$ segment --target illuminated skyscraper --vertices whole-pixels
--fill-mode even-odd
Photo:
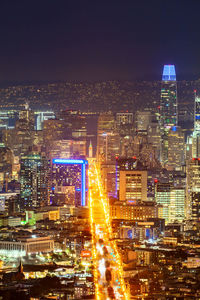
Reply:
[[[153,121],[152,121],[148,127],[147,134],[147,140],[150,145],[151,143],[155,151],[155,155],[156,159],[160,160],[161,144],[161,133],[159,124],[157,120]]]
[[[196,92],[195,91],[195,96],[194,111],[194,131],[196,134],[200,134],[200,97],[196,96]]]
[[[33,146],[34,136],[34,112],[30,110],[28,106],[26,104],[25,110],[21,110],[19,113],[19,118],[16,122],[14,128],[10,129],[6,129],[3,131],[3,135],[2,139],[6,146],[10,148],[13,152],[15,156],[22,156],[27,154],[29,150],[29,148]]]
[[[161,88],[160,114],[160,123],[162,139],[161,161],[164,166],[167,163],[168,159],[168,133],[170,129],[171,128],[177,125],[178,120],[177,109],[177,86],[176,77],[175,66],[173,65],[164,65]]]
[[[184,134],[180,127],[173,126],[170,130],[168,134],[168,161],[166,165],[167,169],[170,170],[181,170],[182,167],[185,163],[185,139]]]
[[[119,155],[120,147],[120,141],[119,134],[116,130],[116,122],[112,113],[108,112],[109,113],[101,113],[98,120],[97,144],[97,160],[103,162],[111,162],[111,161],[115,162],[115,159],[116,155]]]
[[[195,94],[194,111],[194,129],[192,137],[192,157],[200,157],[200,97],[197,96],[195,90]]]
[[[185,216],[185,189],[180,187],[175,187],[171,184],[170,183],[166,183],[156,182],[155,187],[155,199],[157,204],[162,206],[162,207],[159,212],[159,217],[165,219],[165,223],[169,223],[177,221],[182,222]]]
[[[193,159],[187,162],[186,177],[187,177],[186,198],[186,218],[189,220],[199,221],[200,219],[200,158],[193,158]]]
[[[121,201],[125,201],[128,203],[134,203],[137,201],[146,201],[147,199],[147,171],[141,163],[134,157],[132,158],[117,158],[116,161],[117,191],[118,189],[119,199]]]
[[[137,131],[147,131],[147,129],[151,122],[152,118],[152,112],[150,111],[137,111],[136,114],[136,127]]]
[[[21,161],[20,182],[21,186],[20,191],[21,205],[21,210],[28,208],[34,208],[48,205],[50,200],[49,177],[49,162],[46,158],[34,153],[31,154],[23,157],[22,156]]]
[[[72,186],[75,193],[74,197],[76,206],[83,206],[87,205],[87,172],[88,164],[87,160],[81,159],[52,159],[52,172],[51,176],[52,186],[52,199],[56,194],[65,189],[67,192],[72,191]]]
[[[121,113],[117,113],[116,116],[116,121],[118,126],[121,125],[132,124],[133,122],[133,113],[125,112],[119,112]]]
[[[42,130],[43,128],[43,124],[45,120],[51,119],[55,119],[55,115],[54,112],[50,111],[36,111],[35,113],[34,111],[35,121],[35,129],[38,130]]]
[[[173,65],[165,65],[163,71],[161,89],[160,115],[161,125],[163,128],[165,130],[172,127],[177,125],[177,119],[178,121],[177,114],[177,86],[176,79],[175,66]]]

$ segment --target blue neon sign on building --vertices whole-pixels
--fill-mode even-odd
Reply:
[[[85,206],[86,204],[86,165],[88,165],[88,161],[83,159],[60,159],[56,158],[52,160],[53,164],[58,164],[75,165],[81,165],[81,206]]]

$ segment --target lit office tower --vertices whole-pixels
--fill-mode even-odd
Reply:
[[[173,65],[164,65],[163,73],[162,77],[161,90],[160,113],[160,124],[162,137],[162,141],[161,160],[163,165],[167,164],[168,158],[168,133],[170,129],[174,126],[176,126],[178,121],[177,110],[177,86],[176,79],[175,66]]]
[[[68,140],[62,139],[60,140],[56,140],[51,142],[51,147],[48,154],[49,158],[53,159],[55,157],[64,158],[69,157],[67,158],[74,157],[86,156],[86,141],[84,140],[78,140],[72,139]]]
[[[147,138],[148,144],[151,144],[155,152],[155,156],[157,160],[160,160],[161,142],[161,135],[160,128],[159,124],[157,120],[153,121],[152,121],[148,127],[147,134]]]
[[[21,188],[20,186],[21,210],[23,210],[26,208],[34,208],[48,205],[50,200],[49,179],[49,162],[46,158],[34,153],[29,155],[28,155],[21,158],[20,182]]]
[[[169,170],[181,170],[182,167],[185,163],[185,141],[184,134],[180,127],[173,126],[170,130],[168,134],[168,161],[166,167]]]
[[[43,124],[45,120],[54,119],[55,119],[55,115],[54,112],[50,111],[36,111],[35,113],[34,111],[35,121],[35,129],[38,130],[42,130],[43,128]]]
[[[64,121],[66,127],[66,124],[70,129],[72,138],[86,138],[87,133],[86,124],[86,118],[85,116],[80,114],[80,112],[76,111],[69,111],[65,110],[67,111],[61,111],[61,112],[57,114],[59,119]]]
[[[133,122],[133,113],[125,112],[119,112],[121,113],[117,113],[116,116],[116,121],[118,126],[121,125],[125,125],[134,123]]]
[[[200,97],[196,96],[196,91],[195,94],[194,111],[194,129],[192,137],[192,157],[200,157]]]
[[[112,113],[101,113],[99,117],[98,122],[97,143],[97,157],[98,161],[105,162],[115,161],[116,154],[117,155],[119,155],[120,148],[120,144],[119,133],[116,132],[116,123],[114,117]]]
[[[148,111],[137,111],[136,114],[136,127],[137,131],[146,131],[151,122],[152,118],[152,112]]]
[[[3,132],[3,137],[2,139],[5,145],[10,148],[13,152],[15,156],[19,156],[28,154],[29,148],[33,145],[34,137],[34,115],[33,111],[31,111],[27,105],[26,105],[25,109],[19,112],[19,118],[16,122],[14,128],[10,129],[5,129]]]
[[[120,171],[119,178],[119,187],[120,185],[119,194],[119,200],[122,201],[126,201],[129,203],[133,203],[133,201],[146,201],[147,199],[147,171],[143,171],[136,170],[132,171]]]
[[[200,97],[196,96],[196,92],[195,94],[195,98],[194,111],[194,132],[198,134],[200,134]]]
[[[181,222],[185,219],[185,189],[183,188],[174,187],[171,189],[170,196],[170,205],[169,222],[172,223],[176,221]]]
[[[147,172],[141,163],[136,160],[136,158],[117,158],[116,163],[117,187],[119,195],[119,199],[120,201],[124,201],[128,203],[135,203],[139,201],[146,201],[147,199]]]
[[[160,113],[161,125],[164,129],[164,130],[172,127],[177,125],[177,86],[176,79],[175,66],[173,65],[165,65],[163,71],[161,88],[161,92]]]
[[[14,110],[6,110],[8,111],[1,110],[0,113],[0,131],[4,129],[10,129],[14,128],[16,122],[18,118],[18,112]]]
[[[126,142],[130,142],[130,136],[132,136],[134,131],[133,124],[133,113],[127,112],[119,112],[121,113],[116,113],[116,121],[117,131],[119,134],[121,138],[121,153],[124,151],[127,146],[128,143]]]
[[[56,158],[52,160],[52,171],[51,175],[52,191],[52,200],[53,204],[58,204],[62,202],[65,204],[69,204],[79,206],[83,206],[87,205],[87,192],[88,178],[87,174],[88,164],[87,160],[81,159],[64,159]]]
[[[200,158],[193,158],[193,159],[187,162],[186,175],[187,180],[186,193],[186,217],[188,220],[192,220],[196,221],[200,220]]]
[[[180,222],[184,220],[185,214],[185,189],[180,187],[175,187],[169,183],[161,183],[159,182],[155,184],[155,198],[157,205],[161,205],[161,209],[159,211],[159,217],[165,219],[166,224],[167,223],[171,223],[176,221]]]
[[[6,148],[3,144],[1,145],[0,143],[0,189],[2,189],[5,183],[5,191],[7,192],[8,181],[12,179],[13,168],[14,164],[14,156],[12,151],[7,146]]]

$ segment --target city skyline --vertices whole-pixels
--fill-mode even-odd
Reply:
[[[87,0],[61,1],[30,1],[26,2],[6,3],[1,4],[0,32],[1,36],[0,61],[0,299],[29,300],[33,299],[80,300],[146,300],[199,299],[200,291],[200,77],[200,61],[199,57],[200,43],[197,37],[200,2],[179,0],[165,2],[156,0],[96,1]]]

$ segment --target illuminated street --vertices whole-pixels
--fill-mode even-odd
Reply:
[[[93,246],[92,253],[94,264],[94,277],[95,285],[96,299],[129,299],[123,277],[123,273],[122,262],[119,254],[117,248],[115,241],[112,240],[112,230],[109,213],[109,205],[103,191],[100,181],[100,175],[95,164],[90,164],[89,171],[89,197],[90,219],[91,228],[92,236],[92,244]]]

